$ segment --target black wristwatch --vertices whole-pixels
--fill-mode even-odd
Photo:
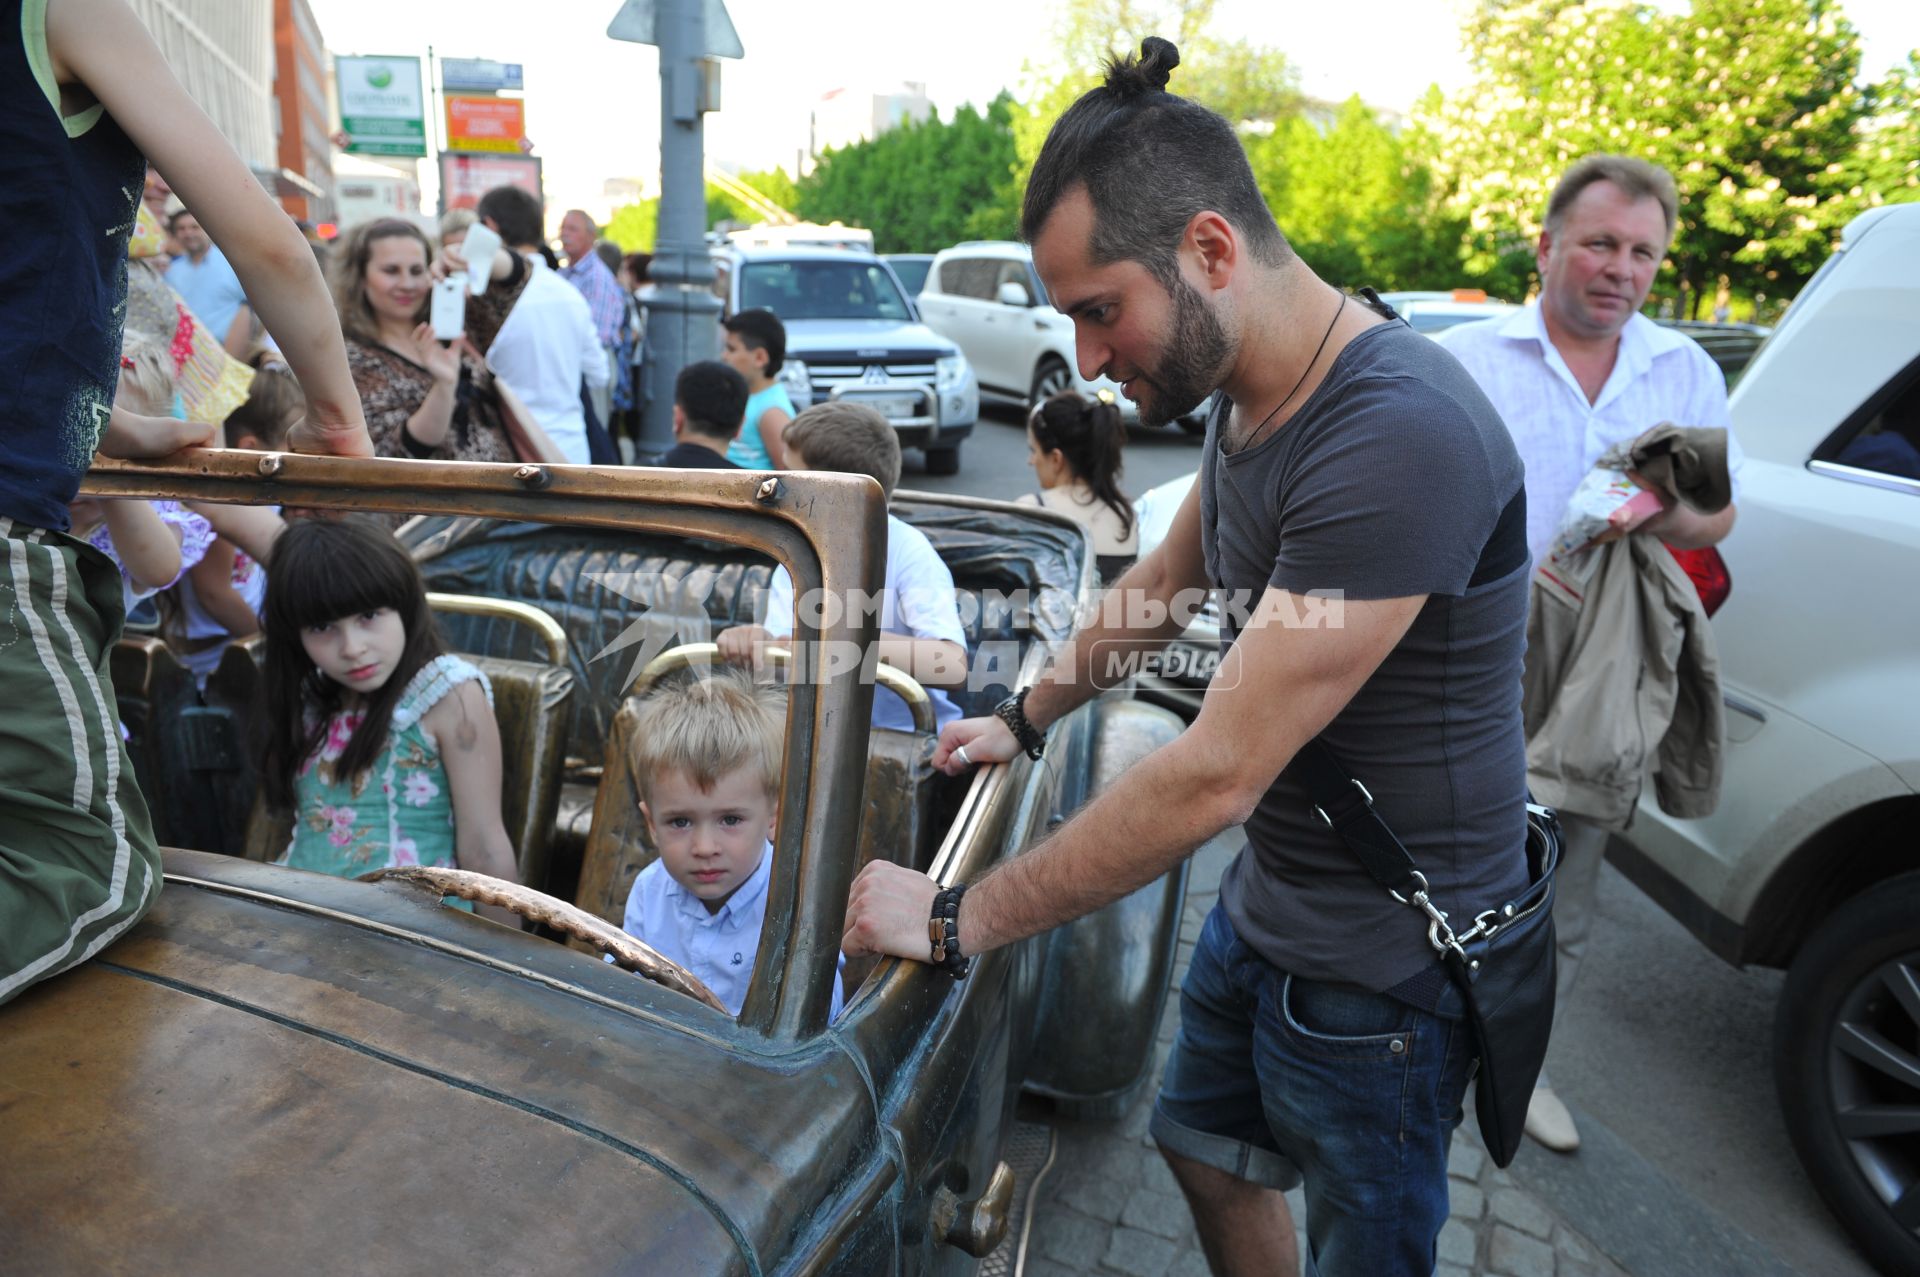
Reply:
[[[932,906],[929,927],[932,963],[957,980],[964,978],[970,969],[971,958],[961,955],[957,935],[957,914],[960,901],[968,886],[962,883],[938,891]]]
[[[1021,689],[995,707],[994,713],[1009,727],[1023,751],[1032,759],[1037,760],[1042,757],[1046,741],[1044,734],[1033,726],[1024,712],[1024,702],[1031,688]]]

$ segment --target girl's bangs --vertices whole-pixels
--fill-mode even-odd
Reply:
[[[368,553],[365,545],[341,537],[325,555],[300,555],[285,563],[269,565],[269,579],[282,574],[284,591],[274,591],[284,603],[280,618],[301,629],[388,607],[409,617],[419,597],[418,579],[410,562],[395,554]]]

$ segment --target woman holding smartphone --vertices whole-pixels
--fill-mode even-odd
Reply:
[[[431,246],[418,225],[403,219],[385,217],[353,228],[335,248],[331,261],[332,287],[346,345],[348,363],[365,409],[368,429],[378,456],[505,463],[517,459],[491,378],[477,352],[489,345],[529,278],[529,267],[515,253],[496,252],[486,291],[466,298],[465,333],[444,345],[428,321],[434,282]]]

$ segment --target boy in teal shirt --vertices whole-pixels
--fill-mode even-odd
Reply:
[[[784,363],[786,340],[783,324],[772,311],[758,307],[740,312],[721,322],[725,331],[722,360],[745,377],[750,393],[741,430],[728,449],[726,457],[745,469],[759,470],[789,468],[782,439],[784,430],[797,412],[784,384],[776,379]]]

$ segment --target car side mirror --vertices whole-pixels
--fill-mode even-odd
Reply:
[[[1026,286],[1016,281],[1006,281],[999,286],[998,295],[999,302],[1004,305],[1026,308],[1033,305],[1031,294]]]

